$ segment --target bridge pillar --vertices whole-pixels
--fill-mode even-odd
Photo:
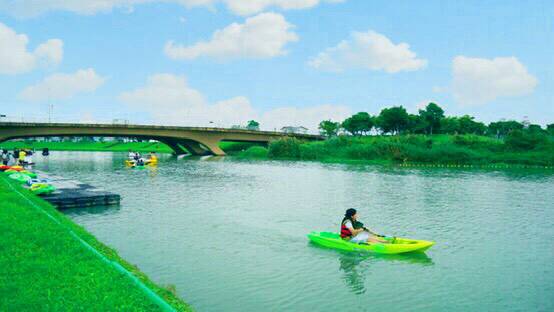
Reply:
[[[182,155],[187,154],[187,151],[186,151],[180,146],[176,140],[168,139],[159,139],[159,141],[167,145],[173,150],[176,155]]]
[[[220,156],[224,156],[226,155],[224,151],[219,147],[219,144],[220,140],[214,139],[210,140],[206,140],[201,142],[205,147],[209,149],[209,150],[213,155]]]
[[[193,155],[198,156],[202,156],[211,154],[209,150],[202,147],[200,143],[195,141],[189,140],[182,140],[178,142],[187,150],[187,151]]]
[[[161,138],[157,139],[163,143],[169,146],[174,151],[176,155],[181,155],[189,153],[196,156],[203,156],[212,154],[218,156],[224,156],[225,152],[219,148],[219,140],[214,139],[210,139],[198,141],[187,139]]]

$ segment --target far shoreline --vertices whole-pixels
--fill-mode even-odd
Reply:
[[[324,141],[306,142],[294,139],[285,139],[274,141],[267,147],[259,144],[232,142],[222,142],[219,146],[231,157],[242,160],[267,160],[312,161],[324,163],[377,165],[400,167],[443,168],[487,168],[554,169],[554,139],[545,145],[528,150],[511,148],[503,140],[486,136],[468,135],[453,135],[440,134],[434,135],[359,136],[341,136],[330,138]],[[55,151],[126,152],[130,150],[146,153],[151,152],[170,154],[174,151],[162,142],[97,142],[84,139],[78,142],[16,141],[0,142],[0,148],[6,149],[23,148],[34,149],[38,154],[44,148]]]

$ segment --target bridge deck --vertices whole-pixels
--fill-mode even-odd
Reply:
[[[188,152],[197,155],[213,154],[223,156],[224,152],[219,146],[219,142],[224,141],[258,142],[267,143],[285,137],[291,137],[303,140],[321,140],[325,138],[319,135],[276,132],[270,131],[257,131],[242,129],[212,128],[202,127],[159,126],[149,125],[111,124],[85,124],[63,123],[32,123],[0,122],[0,142],[16,138],[50,136],[97,136],[120,137],[132,137],[157,140],[166,144],[172,148],[176,154],[184,154]]]

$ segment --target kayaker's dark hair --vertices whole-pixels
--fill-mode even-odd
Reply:
[[[352,216],[356,214],[357,213],[356,209],[352,208],[346,210],[345,215],[341,223],[343,223],[347,220],[350,220],[353,224]]]

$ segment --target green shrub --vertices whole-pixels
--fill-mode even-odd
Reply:
[[[356,138],[342,135],[340,136],[333,137],[325,141],[324,142],[327,148],[339,148],[351,145]]]
[[[487,137],[470,134],[465,135],[457,135],[453,136],[452,141],[456,145],[473,149],[482,149],[497,152],[501,152],[504,148],[504,144],[499,140]]]
[[[246,150],[241,152],[238,156],[242,158],[255,158],[259,159],[268,157],[268,149],[262,146],[252,146],[247,149]]]
[[[279,140],[274,141],[269,144],[268,156],[272,158],[301,158],[300,145],[303,143],[299,140],[294,138],[284,138]]]
[[[520,130],[516,130],[511,132],[506,136],[505,141],[506,146],[512,150],[531,150],[544,145],[548,144],[548,137],[541,133],[532,133]]]
[[[311,144],[302,144],[299,146],[300,152],[300,158],[306,160],[317,160],[322,159],[326,156],[328,156],[325,146],[323,142],[315,142]]]
[[[373,143],[373,147],[375,150],[376,155],[382,158],[398,160],[403,160],[403,156],[404,152],[402,150],[402,144],[394,142],[387,140],[380,140]]]
[[[345,152],[346,158],[352,159],[363,160],[369,160],[376,159],[378,155],[376,149],[373,145],[367,144],[355,144],[357,145],[352,145],[345,148]]]
[[[429,154],[429,158],[425,161],[432,162],[436,162],[450,164],[466,164],[471,163],[484,157],[483,155],[473,150],[467,148],[459,147],[451,145],[443,145],[432,149],[432,150]]]
[[[220,143],[220,146],[226,153],[231,154],[235,153],[235,154],[246,150],[253,146],[260,146],[262,145],[258,143],[246,142],[238,142],[224,141]]]
[[[408,144],[421,147],[425,147],[428,148],[433,143],[428,143],[433,141],[425,136],[419,135],[404,135],[406,136],[402,136],[398,137],[398,142],[404,144]]]

